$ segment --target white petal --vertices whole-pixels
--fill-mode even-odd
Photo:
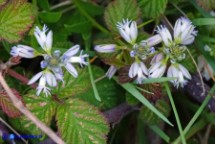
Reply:
[[[30,85],[34,83],[42,76],[43,72],[40,72],[38,73],[29,80],[28,85]]]
[[[45,78],[48,84],[48,85],[53,87],[57,86],[57,82],[55,77],[51,72],[47,72],[46,74],[45,72]]]
[[[179,68],[182,73],[187,79],[191,79],[191,76],[189,72],[183,65],[179,64]]]
[[[66,55],[68,57],[75,56],[73,55],[77,54],[80,48],[80,45],[75,45],[72,47],[63,54]]]
[[[76,78],[78,75],[78,73],[72,64],[68,63],[66,63],[65,67],[71,75],[72,75]]]
[[[54,32],[50,31],[49,32],[47,35],[46,41],[45,44],[46,42],[46,47],[47,49],[51,49],[52,47],[53,37],[53,33]]]

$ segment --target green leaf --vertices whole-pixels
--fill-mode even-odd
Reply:
[[[159,78],[151,78],[144,80],[143,84],[144,83],[145,84],[156,83],[160,83],[172,80],[176,79],[175,78],[163,77]]]
[[[90,78],[89,73],[87,68],[83,68],[85,69],[80,69],[78,70],[79,74],[80,75],[76,78],[72,77],[71,74],[67,73],[65,73],[65,79],[67,80],[65,85],[63,88],[59,88],[61,89],[58,93],[58,97],[60,98],[64,98],[72,96],[77,96],[75,95],[83,94],[88,90],[91,88],[92,88]],[[96,79],[102,76],[103,72],[104,71],[100,68],[96,67],[92,67],[94,75],[95,80]]]
[[[215,18],[198,18],[193,20],[192,19],[193,24],[197,26],[208,25],[215,25]]]
[[[78,1],[79,5],[84,9],[85,9],[85,10],[89,15],[93,16],[102,15],[104,10],[104,8],[100,7],[100,6],[93,3],[94,2],[86,1]]]
[[[102,110],[106,110],[111,108],[115,106],[120,103],[123,98],[123,92],[121,88],[121,87],[118,86],[114,80],[111,80],[107,78],[105,78],[95,83],[98,90],[99,95],[101,98],[101,102],[95,99],[94,93],[92,87],[90,88],[85,92],[79,95],[76,95],[76,97],[77,97],[92,104],[93,105],[102,109]],[[104,76],[105,73],[104,72],[101,68],[92,66],[93,73],[99,71],[101,77]]]
[[[51,10],[50,9],[49,2],[48,0],[37,0],[39,6],[43,9],[47,11]]]
[[[60,12],[41,12],[39,15],[40,19],[41,19],[46,23],[55,23],[59,21],[62,15],[62,13]]]
[[[168,2],[168,0],[138,0],[138,3],[142,12],[143,17],[151,18],[155,18],[159,16],[164,13],[165,10]]]
[[[63,138],[66,143],[77,144],[106,144],[106,139],[109,129],[109,128],[104,118],[96,108],[90,105],[89,104],[78,99],[68,99],[64,105],[60,105],[57,110],[57,116],[56,114],[57,123],[61,137]]]
[[[165,142],[169,143],[170,139],[170,137],[162,130],[157,126],[155,125],[149,125],[150,128],[164,140],[165,140]]]
[[[132,84],[128,83],[121,85],[122,87],[136,98],[148,108],[152,111],[160,118],[170,125],[173,126],[173,125],[160,111],[155,108],[155,106],[154,106],[140,93]]]
[[[112,2],[111,2],[105,10],[105,15],[104,13],[105,19],[105,21],[108,27],[111,31],[117,33],[118,35],[118,31],[116,26],[117,22],[121,22],[124,19],[137,20],[137,19],[139,15],[140,14],[139,9],[135,0],[116,0]]]
[[[40,97],[33,95],[28,95],[24,97],[24,100],[26,104],[26,107],[41,121],[48,126],[50,126],[51,122],[52,119],[55,114],[56,110],[56,104],[52,99],[51,97],[46,97],[38,96]],[[40,134],[42,133],[40,129],[33,123],[24,116],[23,116],[20,118],[20,122],[24,129],[31,133],[37,135],[35,134]]]
[[[15,1],[11,1],[4,7],[0,10],[0,40],[5,40],[11,43],[16,42],[17,42],[22,39],[22,38],[26,31],[27,32],[32,25],[34,20],[34,7],[29,3],[28,3],[24,0],[19,0]]]

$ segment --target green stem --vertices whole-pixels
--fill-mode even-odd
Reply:
[[[111,34],[108,30],[103,27],[98,23],[84,10],[79,3],[79,0],[75,0],[73,1],[76,6],[79,10],[88,20],[92,22],[93,25],[101,31],[105,33],[110,35]]]
[[[182,138],[182,143],[185,144],[186,144],[185,137],[184,137],[182,128],[178,113],[173,99],[171,92],[167,83],[164,83],[164,85],[167,91],[167,93],[169,97],[170,102],[173,109],[174,114],[176,119],[177,124],[180,134],[181,140]]]
[[[140,28],[154,21],[154,19],[152,19],[147,21],[143,23],[142,23],[136,27],[139,28]]]
[[[209,93],[206,97],[201,105],[197,111],[192,118],[188,124],[185,128],[183,132],[183,135],[186,135],[188,131],[189,131],[191,127],[200,115],[204,109],[205,107],[208,103],[211,98],[211,95],[209,95],[215,91],[215,84],[214,84]],[[180,142],[180,137],[179,137],[175,140],[174,144],[176,144]]]
[[[96,86],[94,79],[92,70],[89,58],[87,58],[88,64],[88,69],[90,77],[91,84],[93,88],[93,90],[95,97],[98,101],[101,101],[101,98],[100,97],[97,89]],[[88,50],[89,52],[90,48],[89,38],[85,39],[84,37],[85,41],[85,46],[87,52]]]

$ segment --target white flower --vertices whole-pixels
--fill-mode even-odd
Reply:
[[[42,48],[43,49],[47,52],[49,53],[52,47],[53,35],[52,31],[49,31],[47,35],[46,36],[46,31],[47,33],[48,29],[46,25],[44,25],[42,30],[40,30],[38,26],[37,28],[36,26],[34,34],[38,42]]]
[[[158,61],[160,62],[157,62],[153,64],[152,65],[149,69],[149,77],[154,78],[158,78],[162,77],[166,69],[166,64],[162,61]]]
[[[55,76],[49,71],[43,71],[36,74],[36,75],[32,77],[33,78],[29,80],[28,85],[30,85],[34,83],[39,79],[42,77],[44,77],[49,86],[55,87],[56,85],[57,87],[57,82]]]
[[[211,79],[211,77],[210,72],[213,76],[214,74],[213,68],[206,62],[206,61],[203,56],[199,56],[198,59],[198,67],[199,69],[202,73],[202,75],[207,81]]]
[[[77,71],[73,65],[70,63],[80,63],[82,66],[82,64],[86,65],[88,64],[85,60],[86,56],[87,58],[88,56],[87,54],[83,55],[82,56],[82,51],[80,55],[81,56],[75,56],[73,55],[77,54],[80,48],[80,46],[78,45],[76,45],[74,46],[64,53],[62,57],[61,56],[63,66],[68,70],[68,72],[76,78],[78,76],[78,72]]]
[[[181,85],[182,88],[185,84],[186,86],[187,80],[188,78],[190,81],[191,77],[191,76],[187,69],[182,65],[180,64],[172,64],[169,68],[167,72],[167,77],[174,78],[176,79],[169,81],[172,82],[174,86],[178,88]]]
[[[159,34],[163,41],[166,47],[167,46],[168,47],[172,44],[173,40],[171,35],[169,31],[165,26],[161,25],[162,26],[158,26],[157,29],[157,33]]]
[[[25,58],[34,58],[35,56],[35,54],[33,53],[35,53],[33,48],[28,46],[22,45],[16,45],[18,46],[13,46],[11,52],[9,53],[13,56],[19,56]]]
[[[115,49],[116,45],[114,44],[104,44],[100,45],[96,45],[94,49],[98,52],[103,53],[110,53],[115,51]]]
[[[184,17],[182,17],[178,19],[175,24],[174,29],[174,36],[175,42],[181,44],[185,45],[189,45],[189,44],[193,43],[194,40],[196,35],[197,35],[197,31],[193,30],[195,29],[195,27],[190,20]]]
[[[138,34],[137,25],[135,21],[130,20],[126,19],[125,21],[124,18],[122,22],[118,22],[117,24],[117,28],[118,28],[120,34],[128,43],[133,44],[137,41],[136,40]]]
[[[42,91],[43,91],[43,92],[46,96],[50,95],[50,87],[49,89],[46,85],[46,78],[43,76],[42,76],[39,81],[39,84],[37,88],[36,87],[37,91],[36,95],[38,95],[39,96]]]
[[[106,74],[105,75],[110,79],[113,77],[117,70],[117,67],[116,67],[112,65],[111,65]]]
[[[145,78],[146,80],[146,75],[148,75],[148,72],[146,67],[144,63],[142,62],[134,62],[131,66],[129,70],[129,77],[132,78],[136,77],[137,75],[137,79],[136,80],[138,84],[141,84],[142,83]]]
[[[37,89],[37,94],[38,96],[41,92],[42,90],[44,94],[45,93],[46,97],[48,95],[50,95],[50,87],[49,89],[46,85],[46,82],[49,86],[54,87],[58,86],[57,85],[57,81],[55,76],[49,71],[43,71],[38,73],[34,76],[33,76],[31,80],[29,80],[28,85],[30,85],[34,83],[39,79],[40,79],[39,82]]]

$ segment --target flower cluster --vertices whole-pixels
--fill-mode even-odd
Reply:
[[[45,93],[46,96],[50,95],[50,92],[51,88],[49,87],[56,87],[58,81],[63,81],[63,66],[75,79],[78,75],[77,71],[73,65],[73,63],[79,63],[81,66],[89,64],[85,61],[85,58],[89,56],[86,54],[82,55],[82,51],[81,51],[79,56],[75,56],[79,53],[80,49],[80,45],[75,45],[69,49],[63,54],[62,55],[60,50],[56,50],[52,53],[53,32],[52,31],[48,31],[48,29],[46,25],[45,24],[42,30],[40,30],[38,26],[35,29],[34,36],[36,37],[37,41],[42,49],[43,49],[43,52],[41,53],[37,51],[33,48],[25,45],[19,45],[12,47],[12,49],[10,53],[12,56],[19,56],[25,58],[33,58],[37,56],[43,56],[44,60],[41,63],[41,67],[43,70],[32,77],[32,78],[28,83],[29,85],[35,83],[39,79],[39,83],[37,89],[37,94],[38,96],[41,92]]]
[[[150,47],[150,44],[143,40],[141,42],[137,43],[138,31],[136,22],[127,19],[120,22],[118,22],[116,26],[117,26],[119,33],[123,39],[129,46],[123,47],[125,46],[119,46],[115,44],[108,44],[96,45],[94,49],[98,52],[102,53],[106,53],[115,52],[116,50],[125,49],[130,53],[130,57],[135,59],[135,60],[131,66],[128,74],[130,78],[132,78],[137,77],[136,82],[137,80],[137,83],[141,84],[143,80],[147,78],[148,72],[147,68],[143,61],[142,60],[146,59],[148,55],[150,55],[154,53],[155,49],[152,47]],[[111,78],[117,70],[117,67],[113,66],[112,65],[106,74],[109,78]]]
[[[178,63],[186,57],[185,51],[187,47],[185,46],[193,43],[197,32],[189,19],[182,17],[177,20],[175,24],[173,32],[173,37],[170,32],[166,27],[162,25],[157,27],[157,35],[153,36],[146,40],[143,40],[138,43],[136,40],[138,35],[137,25],[135,21],[124,20],[117,23],[117,27],[122,38],[130,45],[126,50],[130,53],[130,57],[131,57],[135,60],[131,65],[128,75],[131,78],[136,78],[137,83],[141,84],[145,78],[160,78],[165,74],[168,62],[170,60],[171,64],[167,71],[167,77],[175,78],[171,81],[175,87],[184,86],[187,82],[188,79],[191,79],[191,76],[188,71],[184,66]],[[116,50],[120,50],[121,47],[115,44],[105,44],[95,46],[95,51],[102,53],[106,53],[115,52]],[[109,78],[113,76],[117,69],[115,66],[111,66],[107,73],[107,75]],[[155,56],[152,58],[149,70],[144,63],[145,59],[153,55]],[[161,52],[156,51],[154,47],[156,45],[163,41],[164,46],[158,50]]]
[[[176,79],[172,80],[171,81],[175,87],[179,87],[179,86],[183,87],[187,82],[188,79],[191,79],[191,76],[188,71],[185,67],[178,63],[186,57],[185,51],[187,47],[185,46],[193,43],[196,35],[197,35],[197,32],[189,19],[182,17],[177,20],[175,24],[173,32],[173,37],[171,34],[169,30],[164,26],[158,26],[157,31],[157,32],[161,37],[164,43],[163,51],[159,54],[155,55],[153,59],[156,59],[159,55],[163,55],[165,56],[160,57],[158,61],[153,63],[151,63],[151,65],[149,73],[149,77],[156,78],[162,77],[165,72],[167,65],[167,61],[170,59],[171,64],[167,72],[167,77],[171,77]]]

